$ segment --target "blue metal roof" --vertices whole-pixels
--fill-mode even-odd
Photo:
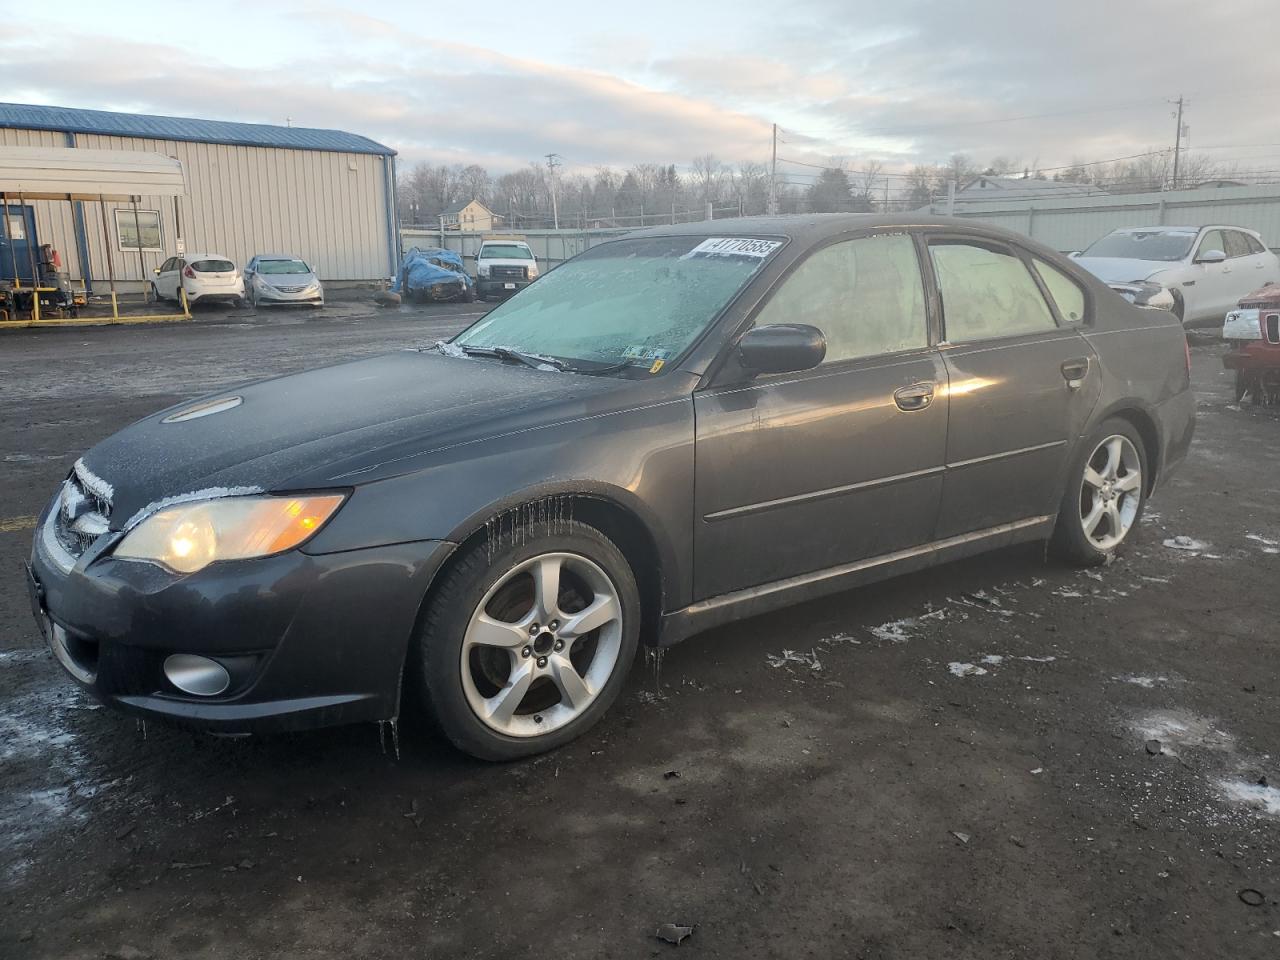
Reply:
[[[392,156],[397,152],[366,137],[335,130],[122,113],[96,110],[7,103],[0,103],[0,128],[28,129],[193,142],[369,154]]]

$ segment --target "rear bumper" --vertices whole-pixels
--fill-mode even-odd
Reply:
[[[1223,364],[1226,369],[1250,372],[1280,371],[1280,346],[1272,345],[1259,342],[1228,351],[1223,357]]]
[[[1161,437],[1162,458],[1156,477],[1156,484],[1162,487],[1186,459],[1194,435],[1196,412],[1196,401],[1194,393],[1188,388],[1166,400],[1156,407],[1156,420]]]
[[[290,730],[393,717],[398,713],[402,669],[421,600],[452,544],[427,541],[314,556],[297,551],[263,559],[215,564],[191,576],[176,576],[152,564],[115,560],[94,546],[66,572],[47,554],[39,527],[31,556],[29,586],[34,614],[70,676],[101,702],[119,709],[222,733],[250,733]],[[173,653],[193,653],[219,662],[232,678],[227,691],[211,698],[181,693],[164,676],[164,660]]]

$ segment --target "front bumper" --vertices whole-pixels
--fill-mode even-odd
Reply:
[[[402,668],[421,602],[431,579],[454,545],[437,540],[318,555],[295,551],[269,558],[218,563],[189,576],[176,576],[152,564],[114,559],[104,553],[113,535],[105,535],[66,572],[41,538],[47,517],[40,518],[28,572],[33,611],[60,662],[80,685],[108,706],[221,733],[258,733],[390,718],[398,714]],[[163,661],[172,653],[192,653],[218,661],[233,678],[225,693],[204,698],[179,692],[164,676]]]
[[[305,292],[290,293],[281,291],[277,289],[266,289],[262,287],[256,287],[254,294],[257,304],[262,306],[277,305],[323,305],[324,301],[323,291],[318,289]]]

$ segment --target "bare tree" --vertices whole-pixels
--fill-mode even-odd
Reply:
[[[698,199],[702,202],[715,202],[719,197],[719,190],[725,176],[726,168],[714,155],[709,153],[694,158],[691,162],[692,176]]]

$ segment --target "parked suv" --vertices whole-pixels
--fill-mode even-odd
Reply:
[[[538,275],[537,261],[527,243],[521,237],[490,237],[482,240],[477,256],[477,286],[480,299],[486,300],[493,296],[506,297],[529,285]]]
[[[187,303],[219,301],[244,302],[245,288],[243,278],[232,260],[217,254],[190,254],[182,257],[171,257],[154,270],[155,277],[151,282],[151,290],[156,299],[180,300],[179,289],[185,289]]]
[[[1266,248],[1257,232],[1230,226],[1157,226],[1119,229],[1101,238],[1077,256],[1077,263],[1109,284],[1154,280],[1173,294],[1173,311],[1187,327],[1221,325],[1223,316],[1235,307],[1240,298],[1263,285],[1280,282],[1280,258]]]

